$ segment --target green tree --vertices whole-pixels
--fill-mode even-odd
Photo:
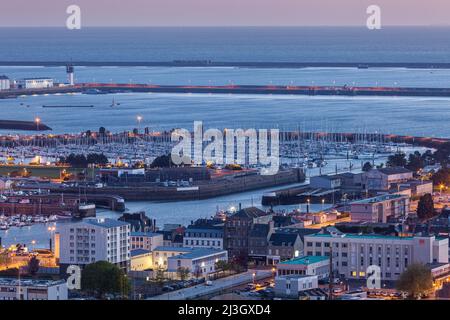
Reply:
[[[405,167],[407,164],[406,156],[405,153],[402,152],[398,152],[394,154],[389,156],[387,161],[386,164],[387,167]]]
[[[435,216],[435,212],[433,198],[431,194],[426,194],[422,196],[421,195],[417,208],[417,215],[419,219],[423,220],[431,218]]]
[[[81,290],[94,294],[100,298],[104,298],[105,294],[112,294],[124,296],[128,296],[130,289],[130,283],[123,271],[113,264],[105,261],[99,261],[94,263],[86,265],[82,272],[81,285]]]
[[[447,167],[449,161],[450,153],[450,142],[446,142],[438,146],[436,151],[434,152],[433,156],[435,160],[436,161],[440,163],[443,167]]]
[[[369,162],[365,162],[362,168],[363,173],[364,172],[367,172],[371,170],[373,167],[371,163]]]
[[[411,264],[406,271],[401,274],[396,286],[399,291],[407,292],[408,296],[415,299],[427,294],[432,290],[433,286],[433,282],[431,272],[425,265],[421,264]]]
[[[180,267],[177,269],[177,273],[180,280],[184,281],[188,279],[190,274],[190,272],[189,268],[184,267]]]

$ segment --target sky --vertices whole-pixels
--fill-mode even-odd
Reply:
[[[0,26],[57,26],[64,27],[68,16],[65,9],[70,5],[78,5],[81,9],[81,18],[82,26],[365,26],[367,17],[366,9],[370,5],[378,5],[381,9],[382,25],[450,25],[450,0],[444,0],[225,0],[80,0],[0,0]]]

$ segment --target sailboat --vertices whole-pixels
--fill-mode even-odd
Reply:
[[[116,103],[115,99],[113,97],[112,104],[111,103],[110,107],[115,107],[119,105],[120,105],[120,103]]]

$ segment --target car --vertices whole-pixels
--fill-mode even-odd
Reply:
[[[213,284],[214,283],[210,280],[206,280],[208,281],[205,281],[205,285],[208,286],[212,286]]]

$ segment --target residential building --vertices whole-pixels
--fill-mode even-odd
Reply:
[[[183,246],[183,239],[185,228],[185,227],[178,224],[165,224],[162,230],[158,230],[157,233],[163,234],[163,246],[170,247],[174,246],[181,247]]]
[[[212,219],[211,221],[202,219],[193,224],[189,225],[184,232],[183,243],[184,241],[183,247],[208,248],[223,249],[224,228],[223,224],[216,224]]]
[[[158,247],[163,246],[164,243],[163,238],[163,234],[159,233],[151,232],[131,232],[130,236],[131,250],[140,249],[151,251]]]
[[[68,300],[68,290],[66,280],[46,280],[24,279],[19,280],[16,278],[0,278],[0,300]]]
[[[276,276],[275,281],[274,291],[276,297],[289,298],[293,298],[298,299],[301,291],[316,289],[318,288],[318,275],[288,275],[286,276]]]
[[[179,276],[178,271],[181,267],[189,271],[188,278],[193,278],[206,277],[211,274],[216,272],[216,263],[219,261],[228,261],[228,255],[226,250],[222,250],[210,248],[193,248],[188,252],[182,253],[178,255],[169,257],[167,270],[170,276],[177,279]]]
[[[362,185],[363,189],[371,191],[373,190],[378,191],[382,190],[387,191],[391,189],[393,184],[402,183],[413,179],[413,172],[409,170],[402,167],[388,167],[386,168],[372,169],[362,174]]]
[[[1,75],[0,76],[0,91],[3,90],[9,90],[11,86],[10,80],[7,76]]]
[[[89,218],[77,222],[63,223],[58,224],[58,232],[55,237],[55,249],[59,248],[59,253],[55,253],[59,258],[61,272],[64,273],[69,265],[77,265],[82,266],[99,261],[107,261],[116,265],[123,269],[128,270],[130,263],[130,224],[117,220],[106,218]]]
[[[318,256],[306,255],[308,256],[297,257],[291,260],[283,261],[276,265],[276,270],[277,276],[300,275],[317,276],[319,280],[329,277],[329,269],[330,261],[329,257],[323,256]]]
[[[274,225],[272,220],[267,223],[261,223],[254,224],[250,230],[248,238],[248,257],[254,264],[259,265],[265,265],[267,262],[268,246],[268,242],[271,235],[274,231]]]
[[[17,81],[17,87],[21,89],[36,89],[49,88],[54,86],[54,84],[53,79],[49,78],[45,78],[41,77],[42,78],[27,78],[21,79]]]
[[[132,271],[142,271],[151,269],[153,267],[152,252],[148,250],[142,249],[134,249],[136,250],[131,250],[130,256],[131,254],[130,269]]]
[[[277,229],[275,233],[272,233],[270,239],[269,237],[267,263],[270,265],[274,265],[282,261],[287,260],[304,255],[304,235],[317,233],[321,230],[317,229],[301,228],[297,225],[293,225],[288,227]]]
[[[333,254],[333,268],[337,274],[343,277],[351,279],[365,279],[368,266],[376,265],[381,268],[381,278],[387,280],[396,280],[400,275],[410,264],[415,263],[429,264],[438,263],[448,264],[448,238],[438,238],[434,236],[413,236],[405,237],[371,234],[348,234],[332,231],[334,232],[320,233],[305,236],[305,250],[307,255],[329,258],[331,247]]]
[[[397,194],[386,194],[379,196],[356,201],[350,203],[350,212],[352,221],[357,221],[380,222],[385,223],[399,217],[405,217],[408,215],[410,208],[410,200],[408,196]]]
[[[162,269],[167,270],[168,266],[168,258],[191,252],[193,248],[178,247],[166,246],[160,246],[162,247],[158,247],[153,251],[152,252],[152,268],[155,269]]]
[[[229,258],[238,260],[244,264],[247,262],[249,250],[249,235],[254,224],[260,224],[269,223],[272,219],[273,214],[267,213],[255,207],[250,207],[248,208],[240,209],[234,214],[228,217],[225,222],[224,235],[224,247],[228,252]]]

